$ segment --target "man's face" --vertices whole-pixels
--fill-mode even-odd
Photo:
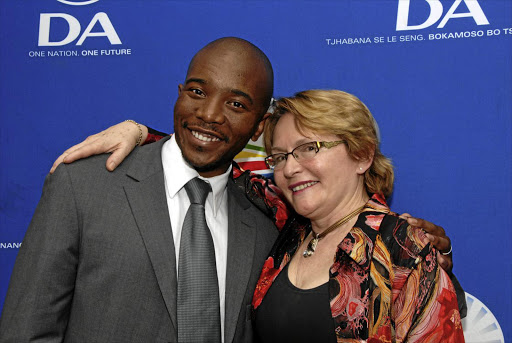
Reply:
[[[177,142],[186,161],[198,171],[201,176],[208,177],[219,175],[225,172],[233,159],[245,146],[250,138],[257,139],[263,130],[263,121],[261,115],[268,105],[265,100],[266,75],[261,63],[257,59],[244,56],[234,52],[214,48],[198,53],[189,69],[185,84],[179,84],[179,95],[174,108],[174,127]]]

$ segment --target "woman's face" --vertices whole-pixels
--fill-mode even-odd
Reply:
[[[339,214],[346,205],[361,198],[361,193],[364,189],[362,182],[362,175],[367,167],[351,158],[347,152],[345,144],[340,144],[329,149],[321,147],[314,158],[299,163],[293,156],[289,155],[283,167],[274,171],[275,182],[297,213],[312,220],[327,220],[331,217],[338,219]],[[337,141],[341,139],[337,136],[332,134],[316,134],[312,132],[305,132],[306,136],[298,131],[292,114],[286,113],[281,117],[276,125],[273,136],[272,154],[290,152],[299,145],[313,141]]]

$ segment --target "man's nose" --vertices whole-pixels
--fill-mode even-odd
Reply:
[[[210,98],[205,98],[201,103],[197,111],[197,116],[206,122],[211,123],[216,123],[221,124],[225,121],[224,110],[224,102],[222,99]]]

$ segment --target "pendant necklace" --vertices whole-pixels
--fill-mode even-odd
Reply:
[[[315,251],[318,242],[328,234],[338,227],[344,224],[357,215],[361,213],[364,209],[366,205],[361,206],[363,207],[358,208],[352,212],[342,218],[333,224],[321,233],[319,234],[315,233],[312,228],[312,234],[313,238],[312,239],[307,246],[306,250],[304,250],[303,255],[304,258],[310,257]]]

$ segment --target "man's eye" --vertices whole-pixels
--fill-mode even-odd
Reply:
[[[244,104],[240,102],[236,101],[232,101],[231,104],[233,107],[237,108],[244,109],[246,108]]]
[[[190,91],[197,95],[201,95],[200,96],[204,95],[204,92],[199,89],[193,89],[195,88],[191,89],[190,90]]]

